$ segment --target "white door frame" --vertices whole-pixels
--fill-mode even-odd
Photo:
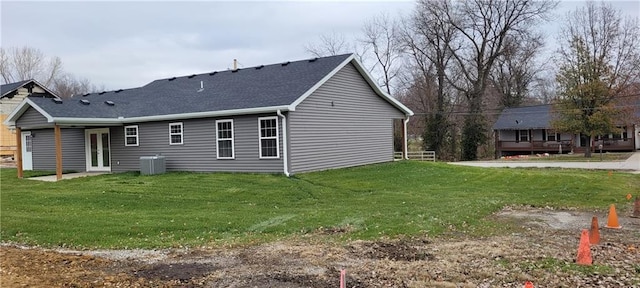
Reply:
[[[22,169],[25,170],[33,170],[33,159],[32,155],[33,145],[33,139],[31,131],[22,131],[21,134],[22,150],[21,148],[22,158]],[[29,141],[27,141],[27,138],[29,138]]]
[[[85,129],[85,140],[86,162],[86,171],[111,171],[111,166],[110,137],[109,128],[101,128],[97,129]],[[91,141],[90,134],[97,134],[96,141],[97,141],[96,145],[97,149],[96,151],[97,155],[96,157],[97,165],[93,166],[91,162],[92,158]],[[107,151],[109,155],[107,166],[104,165],[103,156],[104,151],[103,150],[102,137],[103,133],[107,135],[108,142],[108,151]]]

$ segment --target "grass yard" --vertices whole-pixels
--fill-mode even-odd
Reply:
[[[0,237],[3,242],[14,242],[32,245],[86,248],[137,248],[224,245],[260,242],[289,237],[324,237],[341,240],[356,239],[372,239],[402,235],[426,235],[434,236],[453,231],[477,235],[500,233],[503,228],[485,217],[507,205],[527,205],[606,210],[612,202],[624,208],[626,194],[640,195],[640,175],[594,171],[550,169],[490,169],[407,161],[303,174],[288,178],[281,175],[177,172],[154,176],[141,176],[136,173],[115,174],[81,178],[51,183],[16,178],[16,169],[1,169]]]

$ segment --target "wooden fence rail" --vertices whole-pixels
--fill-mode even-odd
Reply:
[[[412,152],[408,152],[408,159],[410,160],[427,161],[431,161],[435,162],[436,160],[436,156],[435,151],[410,151]],[[403,157],[402,152],[394,152],[394,159],[399,160],[403,159]]]

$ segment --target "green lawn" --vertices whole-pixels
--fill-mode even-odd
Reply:
[[[267,241],[289,237],[312,237],[316,239],[371,239],[385,236],[412,235],[438,235],[449,232],[483,235],[502,231],[501,225],[485,217],[509,204],[524,204],[538,206],[569,207],[606,210],[613,202],[624,209],[631,204],[623,197],[629,193],[640,195],[640,175],[594,171],[547,169],[490,169],[408,161],[304,174],[289,178],[279,175],[214,173],[172,173],[154,176],[141,176],[136,173],[114,174],[66,180],[55,183],[16,179],[16,169],[1,169],[0,240],[34,245],[91,248],[175,247],[180,246],[219,245]]]

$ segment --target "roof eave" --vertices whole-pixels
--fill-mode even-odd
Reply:
[[[266,113],[274,113],[278,110],[285,111],[292,111],[289,106],[285,105],[280,106],[275,106],[251,108],[237,109],[214,111],[199,112],[175,114],[161,115],[146,116],[125,118],[121,118],[122,123],[147,122],[170,120],[177,120],[197,118],[220,117],[227,116],[244,115]]]
[[[115,118],[87,118],[65,117],[54,117],[52,121],[57,124],[70,125],[78,125],[85,126],[90,125],[88,126],[95,125],[118,125],[123,123],[121,119]]]
[[[26,97],[7,118],[4,122],[4,124],[11,127],[15,126],[15,121],[30,107],[35,109],[46,118],[48,123],[53,123],[67,125],[118,125],[126,123],[162,121],[165,120],[177,120],[197,118],[217,117],[266,113],[274,113],[279,110],[282,111],[294,111],[287,105],[226,110],[175,114],[134,117],[102,118],[71,117],[53,117],[32,101]]]

